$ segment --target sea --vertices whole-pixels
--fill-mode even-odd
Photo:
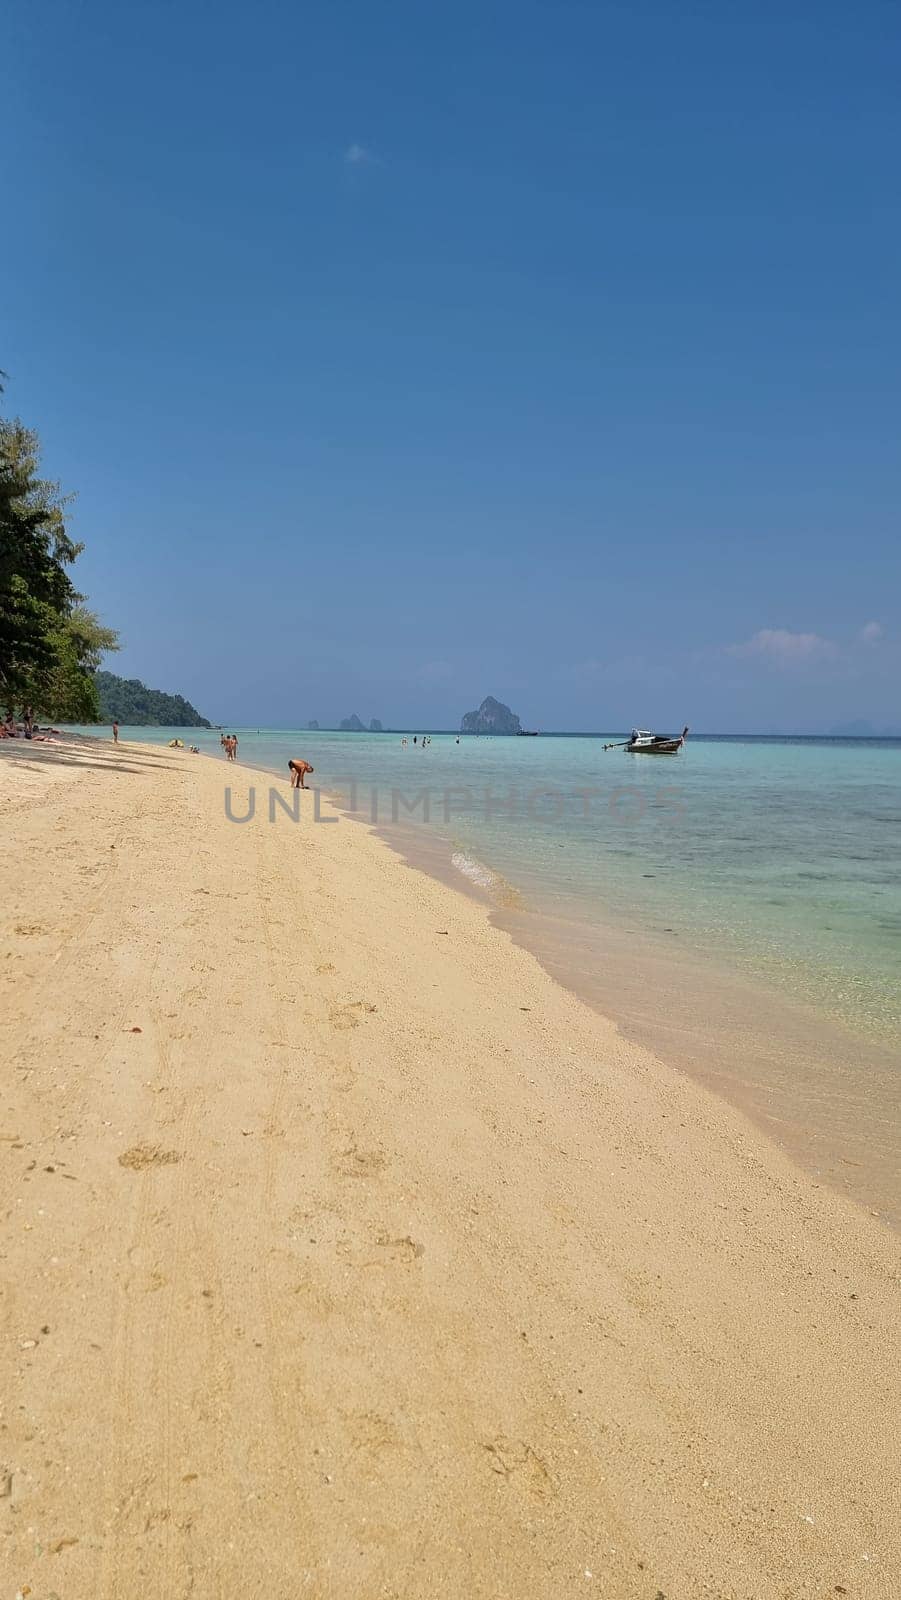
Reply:
[[[481,898],[493,918],[561,980],[663,1058],[741,1105],[791,1157],[898,1226],[901,1211],[901,739],[692,735],[676,758],[633,756],[614,746],[624,733],[527,737],[468,736],[424,730],[371,733],[239,728],[239,767],[222,764],[236,814],[241,816],[251,782],[258,788],[259,818],[266,810],[266,772],[286,777],[289,757],[304,757],[316,768],[310,781],[338,803],[343,818],[376,827],[410,861]],[[163,744],[174,736],[220,757],[218,730],[121,728],[121,738]],[[310,803],[299,826],[315,826]],[[274,825],[293,825],[281,811]]]

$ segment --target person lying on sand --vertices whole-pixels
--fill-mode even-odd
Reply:
[[[298,787],[302,788],[306,787],[304,780],[306,774],[314,772],[314,767],[303,759],[293,759],[288,761],[288,767],[291,774],[291,786],[294,788]]]

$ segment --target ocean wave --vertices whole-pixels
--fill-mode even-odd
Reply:
[[[456,851],[452,854],[451,861],[454,868],[470,880],[486,890],[494,889],[503,881],[483,863],[462,851]]]

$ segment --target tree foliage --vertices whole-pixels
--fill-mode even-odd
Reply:
[[[104,653],[119,648],[115,631],[104,626],[94,613],[78,604],[54,634],[55,662],[48,676],[48,714],[63,722],[90,723],[101,719],[101,707],[97,684],[96,670]]]
[[[106,671],[99,671],[95,680],[100,702],[100,720],[109,722],[116,720],[126,725],[138,726],[193,727],[210,727],[210,722],[201,716],[194,706],[182,697],[146,687],[139,679],[126,680]]]
[[[0,418],[0,699],[4,707],[31,705],[37,714],[61,720],[92,720],[98,709],[93,674],[104,651],[117,649],[117,636],[82,605],[69,571],[83,547],[71,539],[65,517],[70,498],[62,495],[58,484],[40,477],[40,447],[37,435],[16,419]]]

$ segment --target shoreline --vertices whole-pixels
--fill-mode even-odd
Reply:
[[[594,920],[550,909],[501,877],[488,859],[482,863],[501,888],[501,893],[456,869],[453,838],[436,828],[371,819],[363,809],[352,811],[333,794],[327,799],[340,815],[372,832],[407,862],[482,906],[492,922],[539,961],[548,975],[618,1028],[624,1038],[653,1051],[662,1062],[712,1091],[751,1118],[756,1127],[800,1168],[901,1232],[901,1134],[894,1083],[898,1064],[887,1045],[854,1031],[755,974],[716,962],[708,951],[675,943],[666,949],[663,939],[604,910]],[[279,771],[238,760],[237,767],[279,781]],[[736,1038],[741,1040],[742,1069],[732,1066]],[[654,995],[657,1011],[647,1008],[648,995]]]
[[[705,1086],[750,1117],[758,1129],[805,1171],[901,1232],[900,1132],[896,1104],[897,1061],[886,1046],[851,1032],[802,1001],[792,999],[755,976],[716,963],[705,951],[677,946],[667,948],[647,930],[600,917],[591,921],[534,904],[524,892],[504,881],[500,894],[460,873],[448,858],[454,846],[439,836],[376,826],[374,831],[413,865],[482,904],[492,922],[537,959],[550,976],[618,1029],[623,1037],[653,1052],[666,1065]],[[881,1097],[874,1096],[873,1065],[882,1070]],[[733,1064],[738,1038],[743,1066]]]
[[[708,1594],[716,1600],[813,1600],[842,1589],[859,1600],[884,1596],[900,1554],[893,1498],[897,1241],[852,1201],[815,1184],[738,1110],[631,1041],[559,984],[467,895],[409,866],[368,829],[227,823],[220,764],[156,746],[96,743],[0,756],[0,808],[17,866],[3,911],[4,1193],[9,1229],[3,1385],[15,1397],[0,1461],[9,1477],[0,1549],[15,1586],[123,1600],[141,1591],[345,1600],[360,1593],[549,1600],[577,1591],[626,1600]]]

